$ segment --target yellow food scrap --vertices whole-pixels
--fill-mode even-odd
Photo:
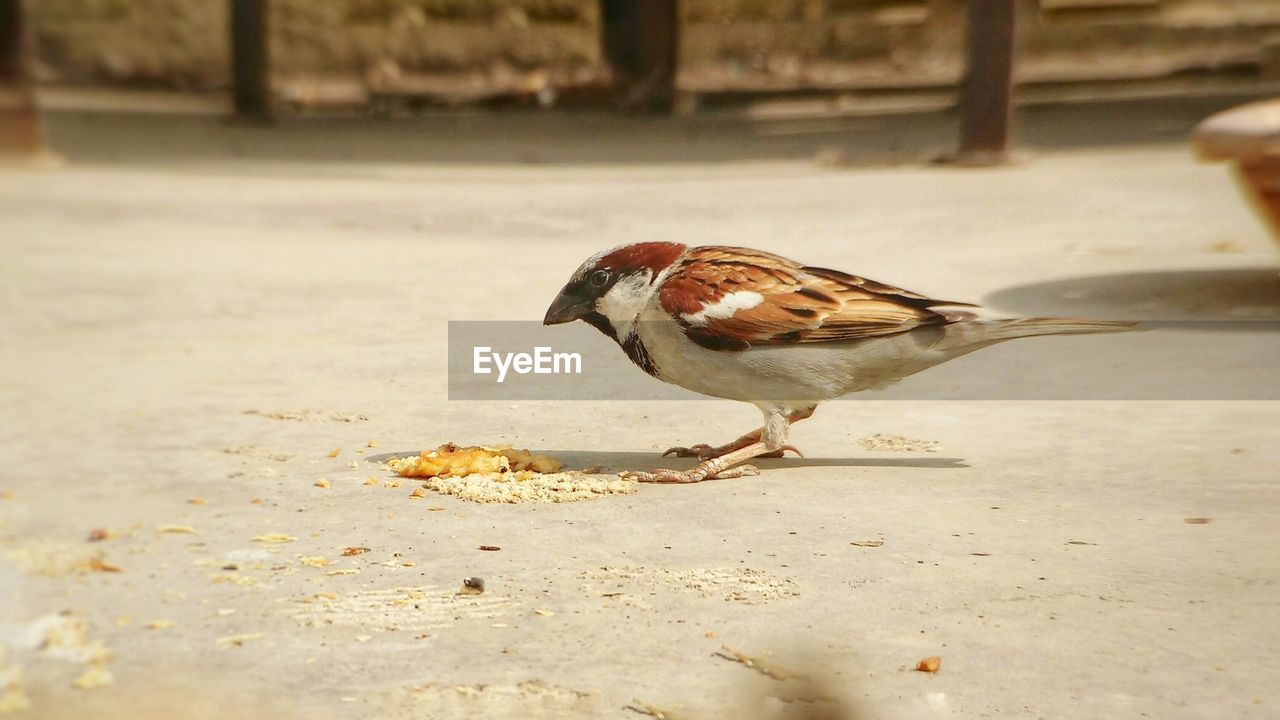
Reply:
[[[425,490],[420,487],[414,490],[410,495],[410,499],[423,499],[426,495]]]
[[[354,575],[359,573],[358,569],[346,568],[348,569],[337,569],[326,572],[326,575],[331,576],[335,576]]]
[[[113,682],[113,677],[110,671],[105,668],[101,663],[92,663],[84,672],[72,681],[73,686],[82,690],[90,690],[109,685]]]
[[[428,477],[447,476],[462,477],[473,474],[504,473],[515,471],[529,471],[541,473],[550,473],[559,471],[563,465],[552,457],[533,454],[526,450],[492,448],[480,446],[460,447],[452,443],[447,443],[432,451],[425,451],[417,458],[408,458],[391,465],[402,477]]]
[[[258,584],[258,578],[251,576],[243,575],[233,572],[222,573],[209,576],[209,581],[214,584],[228,583],[243,586],[252,586]]]
[[[241,634],[217,638],[216,643],[223,646],[241,646],[247,641],[259,639],[265,636],[263,633],[250,633],[246,634]]]
[[[188,525],[167,524],[165,525],[161,525],[156,528],[157,532],[175,534],[194,534],[196,531],[193,527]]]
[[[376,485],[380,482],[376,476],[371,476],[363,482],[363,485]]]
[[[147,623],[145,627],[151,630],[161,630],[173,628],[176,624],[174,621],[167,619],[157,619]]]
[[[199,497],[193,497],[187,500],[188,504],[195,505],[204,505],[208,502],[205,498]]]
[[[254,536],[252,541],[264,543],[284,543],[297,541],[297,537],[281,533],[269,533],[261,535]]]
[[[380,445],[379,444],[377,440],[370,440],[367,444],[368,449],[369,448],[376,448]]]
[[[299,561],[301,565],[312,567],[324,567],[330,565],[331,561],[327,558],[323,556],[303,556]]]
[[[328,452],[327,456],[331,458],[338,457],[341,452],[341,447],[335,448]]]
[[[331,487],[330,481],[326,479],[322,478],[314,482],[314,486],[317,487],[327,489]]]
[[[23,673],[23,667],[16,665],[6,665],[4,658],[4,646],[0,644],[0,715],[24,711],[31,709],[31,703],[25,692]]]

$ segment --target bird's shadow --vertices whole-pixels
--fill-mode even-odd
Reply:
[[[685,469],[694,467],[698,461],[694,458],[661,457],[660,452],[621,452],[582,450],[557,450],[535,449],[535,453],[549,455],[561,461],[566,469],[582,469],[599,468],[598,473],[609,474],[630,470],[643,470],[658,467]],[[795,457],[789,454],[784,458],[757,459],[749,461],[762,469],[812,467],[897,467],[949,469],[970,467],[961,458],[916,456],[902,457]],[[420,455],[421,450],[408,450],[366,456],[367,462],[381,464],[389,459]]]

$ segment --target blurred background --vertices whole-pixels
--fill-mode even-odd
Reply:
[[[48,0],[26,3],[4,0],[4,54],[11,93],[19,81],[39,88],[40,103],[50,109],[214,113],[260,120],[305,115],[396,117],[454,115],[479,108],[587,109],[694,115],[716,109],[771,127],[767,134],[809,136],[798,142],[764,141],[755,150],[763,155],[825,151],[825,158],[919,159],[955,140],[945,118],[957,111],[970,161],[1007,148],[1009,104],[1039,107],[1094,101],[1165,103],[1166,117],[1103,129],[1057,117],[1052,132],[1042,132],[1032,117],[1026,138],[1046,144],[1185,132],[1190,121],[1241,99],[1265,95],[1280,87],[1280,5],[1270,0],[602,0]],[[887,114],[912,116],[896,133],[868,133],[864,148],[839,137],[832,149],[820,134],[850,129],[839,119]]]
[[[711,718],[1280,717],[1278,598],[1280,274],[1272,229],[1280,220],[1280,1],[1243,0],[0,0],[0,554],[0,712],[27,718],[626,718]],[[968,355],[887,392],[826,405],[791,436],[807,457],[765,462],[760,476],[555,504],[477,504],[403,483],[375,460],[454,442],[529,448],[607,473],[684,462],[659,456],[668,446],[727,441],[760,423],[757,410],[739,402],[659,400],[641,385],[634,401],[462,400],[449,396],[447,339],[454,321],[522,321],[530,342],[562,343],[569,328],[540,325],[547,305],[580,262],[606,247],[652,240],[754,247],[1005,314],[1148,321],[1152,332],[1018,341]],[[594,348],[624,362],[608,339],[581,325]],[[485,579],[483,596],[455,595],[468,577]],[[627,365],[628,382],[658,383]],[[823,687],[796,689],[800,671]]]

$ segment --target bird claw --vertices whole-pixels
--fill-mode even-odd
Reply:
[[[700,443],[689,447],[672,447],[667,449],[661,456],[666,457],[670,455],[680,458],[696,457],[700,460],[706,460],[713,459],[721,454],[716,452],[718,449],[704,443]]]
[[[645,483],[693,483],[706,479],[695,471],[680,471],[669,469],[657,469],[651,472],[643,471],[625,471],[619,474],[621,479]]]
[[[785,456],[785,452],[789,450],[795,453],[798,457],[803,458],[806,456],[797,448],[791,445],[785,445],[775,451],[774,451],[760,455],[761,458],[781,458]]]
[[[736,449],[728,446],[720,447],[713,447],[704,443],[700,443],[689,447],[676,447],[668,448],[661,457],[673,456],[679,458],[686,458],[695,457],[702,461],[706,461],[717,458]],[[785,456],[785,452],[789,450],[801,458],[806,457],[799,449],[791,445],[785,445],[777,450],[760,455],[761,458],[781,458]]]
[[[686,484],[715,479],[726,479],[758,475],[760,470],[755,466],[748,464],[728,468],[715,474],[708,475],[704,470],[697,468],[687,471],[680,471],[669,469],[657,469],[651,472],[641,471],[625,471],[619,474],[621,479],[647,483],[672,484]]]

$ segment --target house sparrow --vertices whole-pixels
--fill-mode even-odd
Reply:
[[[582,319],[615,341],[635,364],[655,378],[705,395],[750,402],[763,411],[763,426],[725,445],[670,448],[664,455],[701,458],[699,466],[687,471],[663,470],[623,473],[638,481],[684,483],[758,473],[756,468],[742,462],[795,449],[785,443],[790,423],[810,417],[819,402],[863,390],[881,388],[925,369],[998,342],[1029,336],[1113,332],[1135,329],[1132,323],[1051,318],[984,319],[968,309],[972,304],[935,299],[839,271],[804,265],[770,253],[745,248],[717,246],[690,247],[672,242],[644,242],[604,251],[583,262],[554,300],[543,319],[546,326]]]

